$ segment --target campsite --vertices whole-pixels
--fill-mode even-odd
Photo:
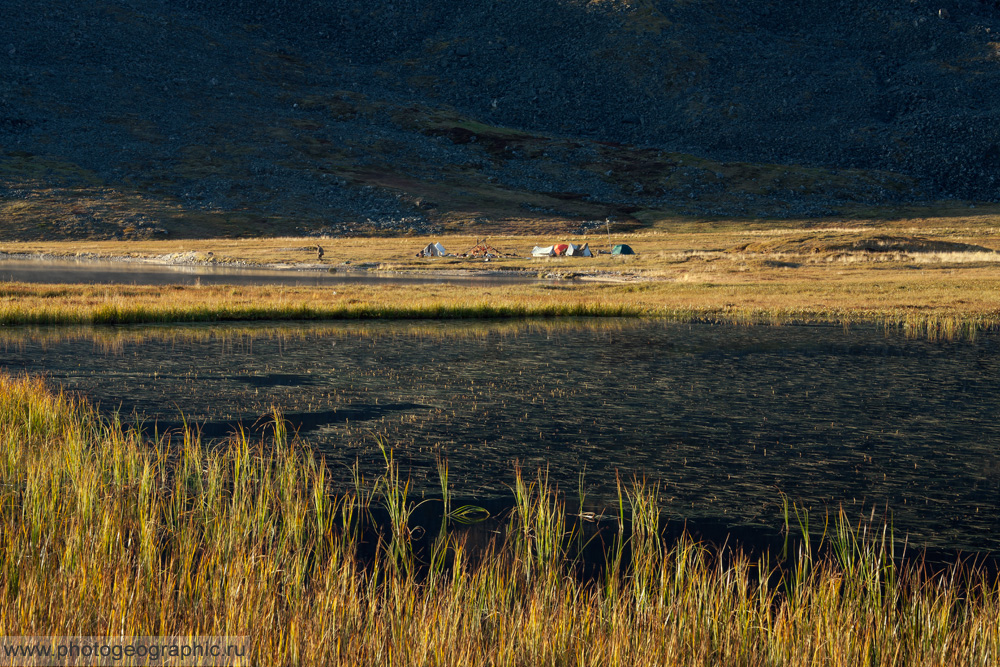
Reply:
[[[458,254],[450,255],[439,241],[430,243],[417,253],[417,257],[459,257],[483,259],[487,261],[504,257],[519,257],[517,253],[512,251],[502,252],[485,241],[480,242],[477,238],[475,245],[467,251]],[[535,246],[530,253],[530,257],[594,257],[587,242],[580,245],[571,243],[560,243],[543,247]],[[617,245],[610,254],[622,254],[621,248],[627,246]],[[630,249],[626,254],[634,254]]]

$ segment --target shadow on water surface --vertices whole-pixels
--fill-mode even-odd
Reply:
[[[616,477],[638,476],[660,485],[665,512],[674,520],[729,525],[775,525],[780,515],[780,492],[818,511],[889,512],[896,529],[916,546],[1000,551],[1000,422],[1000,336],[992,332],[962,343],[914,340],[868,328],[808,326],[748,327],[603,319],[596,321],[357,323],[215,326],[182,325],[80,329],[12,329],[0,333],[0,368],[43,375],[67,389],[160,429],[198,423],[207,438],[223,437],[239,426],[261,429],[261,417],[279,410],[310,447],[326,459],[333,479],[348,486],[355,461],[370,475],[382,465],[377,439],[393,447],[417,494],[431,493],[437,484],[435,459],[448,458],[457,492],[481,503],[509,497],[513,461],[528,469],[547,468],[561,490],[574,489],[584,468],[595,507],[614,503]]]
[[[286,413],[282,415],[290,432],[303,436],[322,427],[348,421],[364,422],[383,418],[394,413],[424,407],[417,404],[407,403],[388,403],[379,405],[374,404],[331,410],[296,413]],[[272,428],[272,415],[264,414],[252,419],[215,421],[198,421],[194,428],[201,437],[209,440],[225,438],[237,432],[242,432],[251,436],[262,436]],[[187,425],[186,420],[157,420],[153,426],[145,425],[145,429],[148,433],[154,427],[159,433],[180,432]]]

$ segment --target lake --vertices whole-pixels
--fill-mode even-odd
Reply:
[[[453,284],[482,286],[539,282],[538,279],[519,272],[490,271],[462,274],[439,272],[405,274],[397,272],[382,272],[338,266],[327,270],[306,270],[291,268],[285,270],[223,265],[173,265],[139,261],[125,262],[119,261],[10,258],[0,254],[0,282],[18,282],[52,284],[208,285],[246,285],[321,286],[355,284],[377,285],[394,284],[404,285],[425,284]]]
[[[334,479],[347,486],[355,460],[369,478],[382,468],[379,441],[392,448],[419,494],[437,494],[436,456],[448,459],[454,493],[468,499],[495,502],[509,500],[515,461],[531,474],[542,467],[573,498],[584,475],[588,507],[598,510],[614,502],[616,479],[640,477],[659,484],[669,517],[741,527],[780,524],[781,494],[820,515],[843,506],[851,518],[890,516],[898,536],[922,547],[1000,551],[1000,336],[987,333],[972,341],[936,342],[909,339],[872,328],[818,326],[746,327],[633,320],[586,321],[350,323],[224,326],[144,326],[84,329],[0,329],[0,368],[40,375],[152,430],[176,429],[183,420],[200,425],[204,438],[222,438],[238,424],[258,436],[274,408],[280,409],[305,443],[326,458]]]

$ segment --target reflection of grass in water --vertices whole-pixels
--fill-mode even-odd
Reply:
[[[6,635],[172,635],[249,635],[253,664],[380,664],[389,660],[401,665],[540,664],[660,665],[665,664],[995,664],[1000,655],[1000,588],[994,575],[975,567],[947,576],[931,576],[922,567],[898,565],[890,541],[849,525],[842,514],[834,529],[829,557],[803,549],[779,570],[764,557],[756,561],[737,549],[723,552],[685,538],[671,547],[662,540],[656,492],[639,484],[622,485],[619,525],[608,536],[614,565],[592,579],[573,576],[575,523],[566,515],[563,497],[544,483],[519,481],[507,538],[472,561],[462,540],[444,540],[434,566],[419,561],[404,482],[392,463],[374,486],[334,491],[321,463],[289,442],[280,427],[266,450],[237,436],[224,448],[208,449],[189,433],[179,451],[152,443],[32,380],[0,378],[0,568],[0,632]],[[363,545],[359,529],[373,502],[392,501],[397,521],[388,540]]]

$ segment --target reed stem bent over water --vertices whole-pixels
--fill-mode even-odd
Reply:
[[[662,541],[655,488],[624,486],[617,529],[612,531],[607,567],[596,577],[579,577],[574,570],[576,525],[542,475],[534,484],[519,477],[506,540],[473,560],[461,541],[441,532],[433,563],[421,563],[413,547],[412,502],[392,460],[374,489],[331,489],[322,463],[289,441],[279,422],[266,448],[235,435],[224,447],[209,448],[188,431],[179,445],[150,440],[35,380],[0,378],[0,635],[250,635],[254,664],[537,665],[986,665],[1000,662],[1000,589],[995,577],[975,568],[944,577],[895,564],[888,543],[840,522],[829,558],[802,549],[780,576],[767,559],[753,560],[739,550],[722,553],[686,538],[671,546]],[[358,526],[372,503],[387,503],[395,522],[373,553]]]

